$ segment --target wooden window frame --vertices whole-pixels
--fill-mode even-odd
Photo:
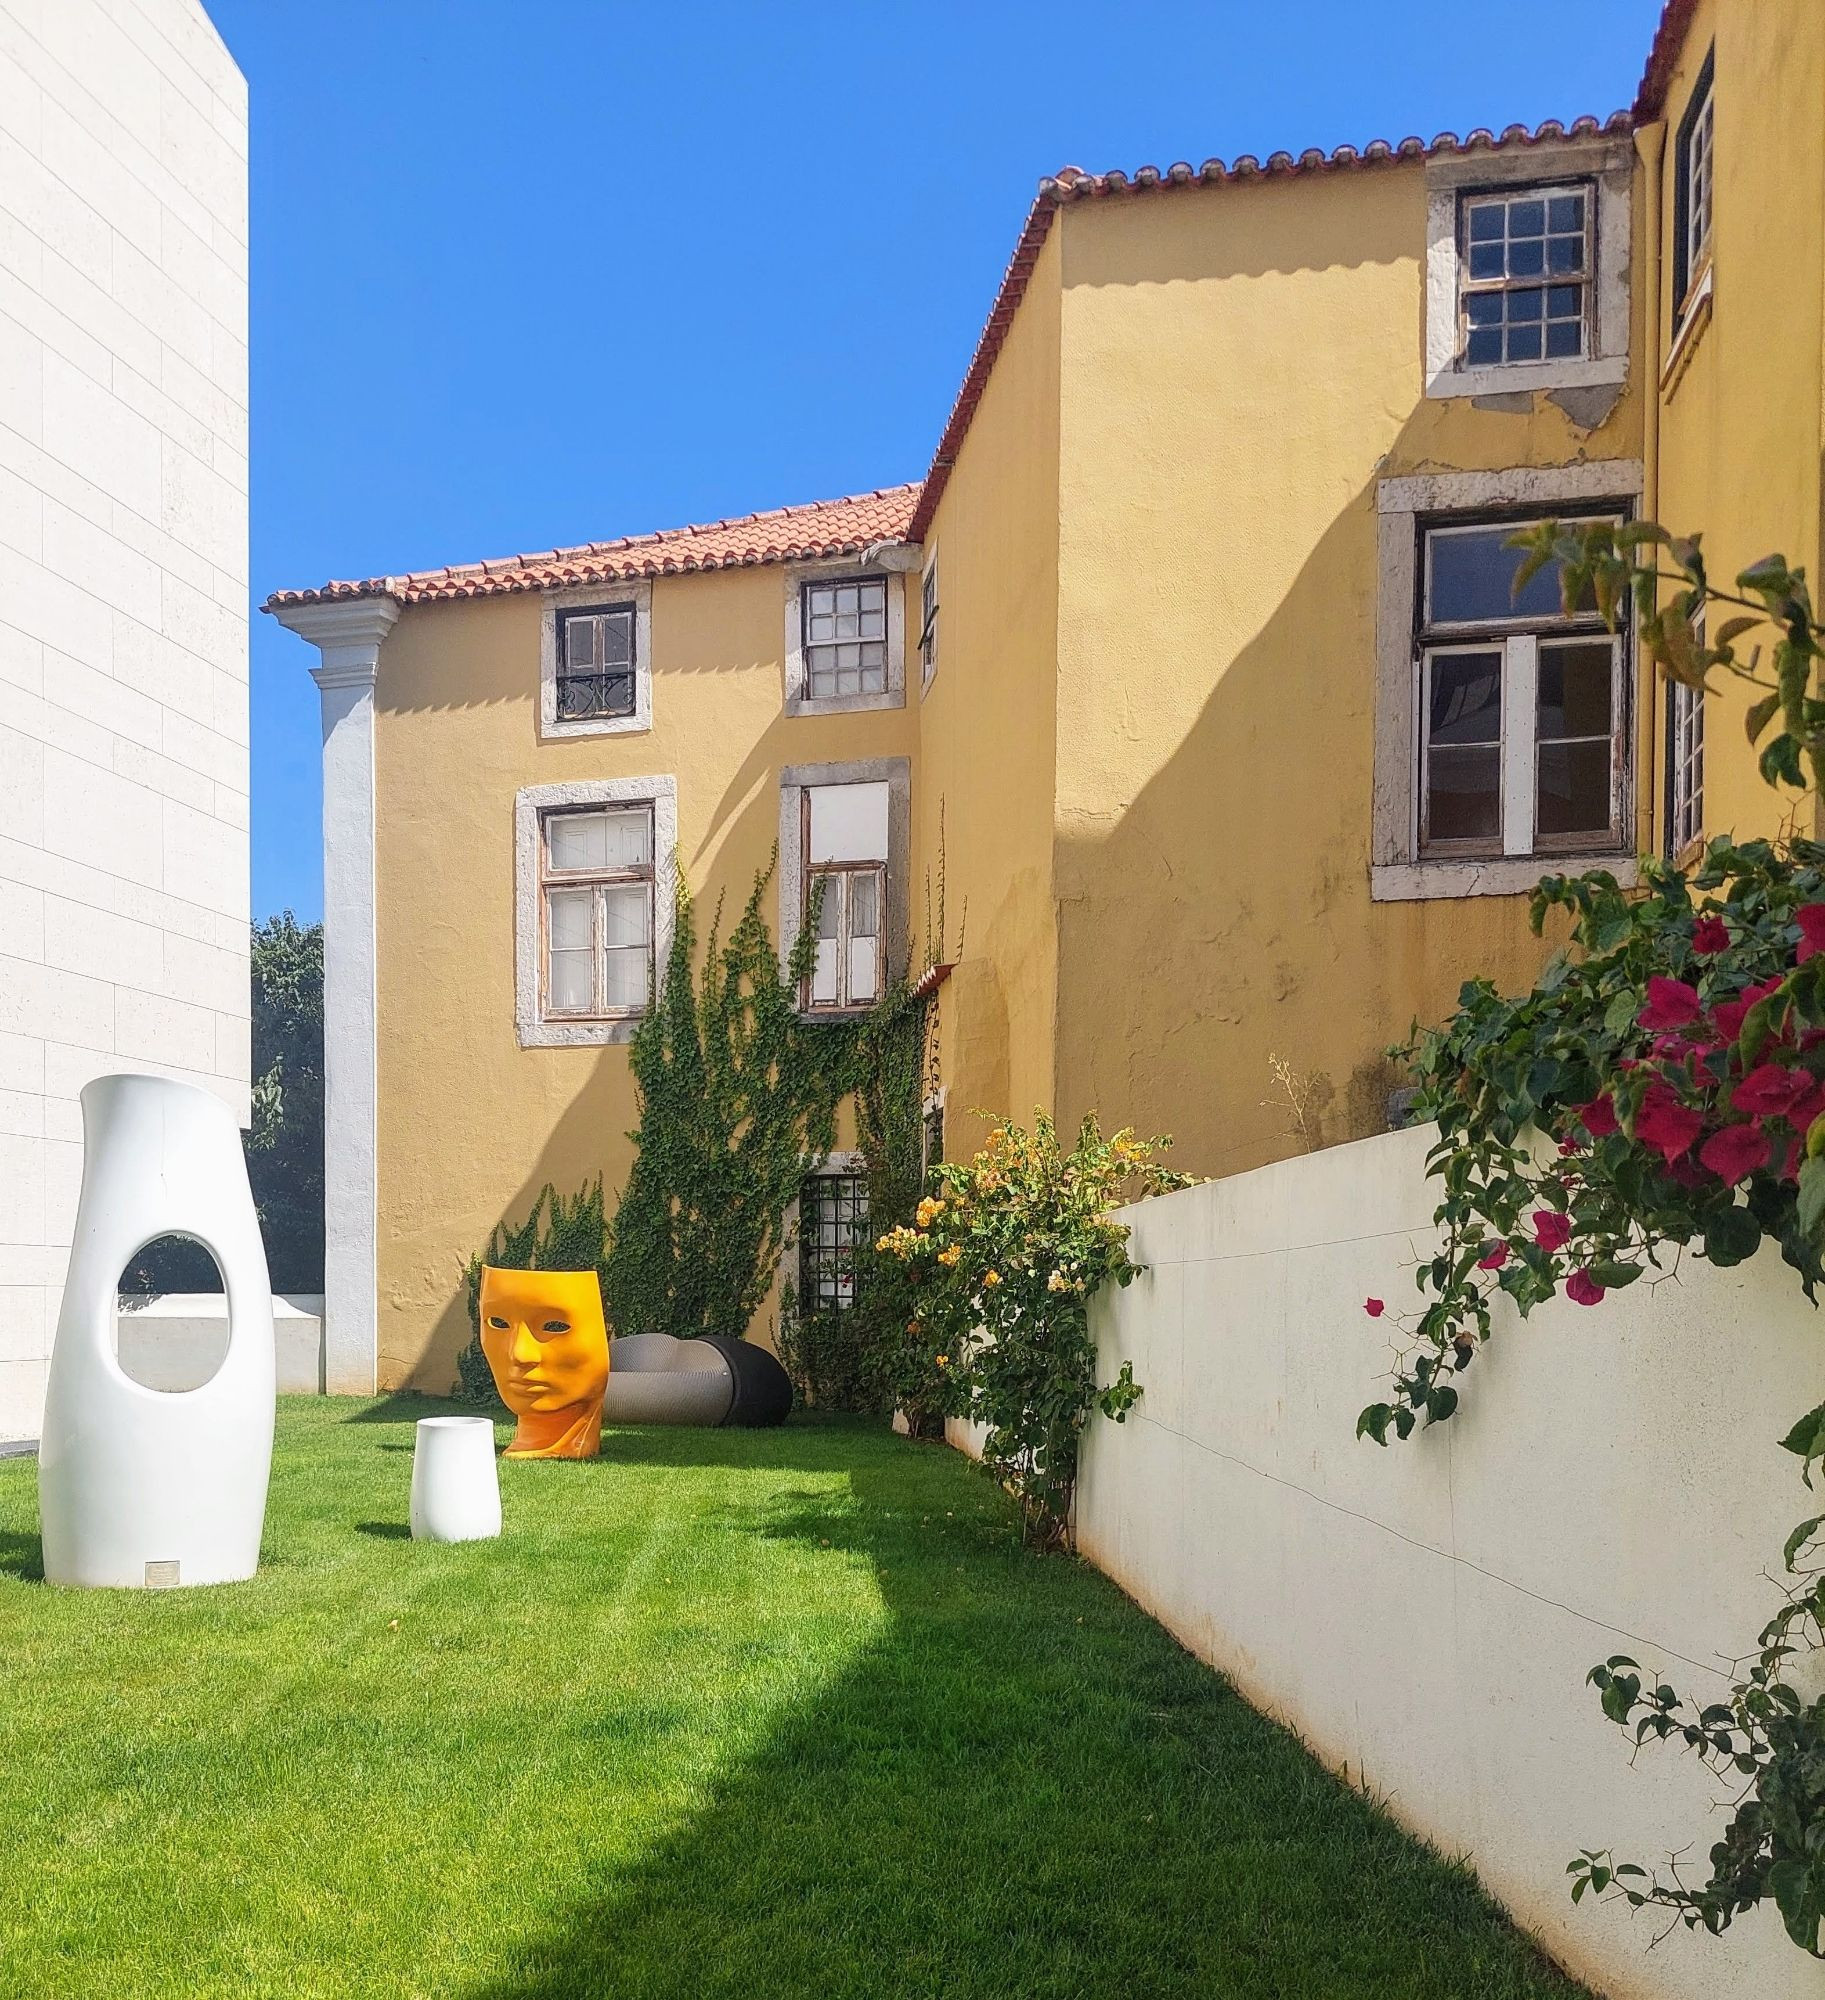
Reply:
[[[922,692],[930,687],[935,678],[938,667],[938,635],[940,602],[938,592],[938,560],[935,551],[921,573],[921,627],[919,641]]]
[[[657,829],[655,808],[651,802],[603,802],[544,807],[538,811],[536,826],[539,1020],[556,1027],[636,1021],[649,1011],[655,976]],[[647,998],[636,1006],[614,1007],[606,1003],[607,946],[604,941],[603,889],[641,883],[646,888],[646,924]],[[549,829],[558,819],[639,814],[646,821],[648,861],[632,868],[556,869],[551,860]],[[588,1010],[557,1009],[551,1001],[551,935],[550,898],[553,891],[593,890],[591,910],[592,1004]]]
[[[1544,519],[1626,519],[1626,510],[1605,508],[1549,515],[1535,512],[1418,517],[1415,604],[1415,852],[1420,861],[1495,860],[1613,852],[1626,843],[1628,788],[1627,626],[1610,634],[1597,612],[1550,616],[1534,613],[1469,621],[1430,619],[1433,540],[1456,532],[1523,527]],[[1542,648],[1567,643],[1607,643],[1611,653],[1609,821],[1606,828],[1573,834],[1542,834],[1537,831],[1539,751],[1538,718],[1539,665]],[[1432,663],[1436,658],[1491,650],[1502,653],[1498,755],[1498,834],[1493,838],[1435,840],[1428,837]]]
[[[810,706],[854,700],[885,701],[892,693],[892,637],[890,627],[890,599],[892,578],[885,573],[863,571],[802,579],[799,585],[800,644],[803,661],[804,699]],[[813,593],[837,590],[847,587],[879,591],[882,631],[878,640],[840,640],[814,641],[809,637]],[[880,645],[880,688],[859,687],[846,692],[833,689],[820,691],[816,685],[816,656],[844,644]]]
[[[1568,364],[1593,358],[1596,346],[1596,292],[1598,280],[1598,227],[1599,193],[1595,178],[1574,176],[1556,180],[1462,188],[1457,194],[1457,353],[1459,365],[1467,369],[1525,369]],[[1584,204],[1582,268],[1575,279],[1543,272],[1538,276],[1473,279],[1470,275],[1470,211],[1480,203],[1498,202],[1506,206],[1526,199],[1551,200],[1553,195],[1581,194]],[[1468,298],[1539,289],[1543,292],[1556,284],[1576,283],[1580,291],[1579,348],[1575,355],[1549,355],[1545,353],[1544,306],[1542,320],[1542,354],[1535,358],[1470,361]]]
[[[639,714],[639,680],[644,667],[639,656],[639,605],[631,599],[558,607],[555,612],[556,659],[554,685],[554,721],[569,725],[630,720]],[[564,691],[567,684],[579,681],[602,682],[623,677],[621,671],[574,674],[567,670],[568,634],[572,624],[613,616],[626,618],[628,630],[628,665],[625,670],[626,694],[625,705],[596,705],[583,712],[565,713]]]
[[[1703,842],[1705,735],[1705,698],[1702,690],[1668,679],[1666,797],[1667,823],[1666,849],[1669,859],[1676,861]],[[1705,645],[1705,614],[1702,605],[1693,620],[1694,643],[1701,648]]]
[[[1678,127],[1675,145],[1673,252],[1673,291],[1675,323],[1685,313],[1712,261],[1715,221],[1715,47],[1707,52]],[[1692,179],[1695,145],[1702,133],[1705,171],[1704,234],[1695,240]]]
[[[879,861],[827,862],[811,863],[807,857],[804,871],[805,893],[804,923],[809,924],[818,883],[836,885],[840,898],[838,941],[842,947],[838,961],[838,992],[835,1000],[819,1001],[814,996],[815,971],[807,977],[801,995],[801,1012],[823,1016],[864,1014],[877,1003],[885,991],[887,915],[887,863]],[[872,877],[876,884],[876,917],[874,994],[858,1001],[850,995],[852,961],[848,926],[852,879],[861,876]]]

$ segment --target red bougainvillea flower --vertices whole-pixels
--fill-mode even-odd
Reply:
[[[1648,1003],[1638,1015],[1639,1026],[1654,1032],[1665,1032],[1682,1028],[1697,1020],[1702,1009],[1697,989],[1685,982],[1655,974],[1648,981]]]
[[[1751,1003],[1745,996],[1714,1005],[1711,1018],[1714,1030],[1723,1041],[1733,1044],[1740,1036],[1745,1018]]]
[[[1825,1113],[1825,1083],[1812,1078],[1812,1087],[1789,1107],[1785,1115],[1798,1132],[1805,1133],[1816,1119]]]
[[[1813,1080],[1808,1072],[1774,1063],[1764,1063],[1748,1073],[1736,1086],[1731,1095],[1732,1107],[1756,1119],[1784,1115],[1813,1089]]]
[[[1692,941],[1694,952],[1705,955],[1715,955],[1728,949],[1730,942],[1728,929],[1721,917],[1707,915],[1700,918],[1694,926]]]
[[[1795,956],[1800,963],[1805,961],[1825,948],[1825,904],[1811,904],[1795,911],[1794,918],[1802,934]]]
[[[1635,1120],[1635,1136],[1641,1143],[1658,1151],[1670,1165],[1691,1148],[1702,1130],[1703,1120],[1698,1112],[1682,1103],[1666,1084],[1656,1083],[1649,1086]]]
[[[1533,1213],[1535,1237],[1541,1248],[1550,1253],[1559,1251],[1570,1239],[1572,1227],[1569,1217],[1552,1210],[1540,1210]]]
[[[1566,1284],[1566,1294],[1571,1301],[1582,1306],[1594,1306],[1605,1297],[1604,1290],[1586,1270],[1579,1270],[1570,1276]]]
[[[1372,1318],[1379,1318],[1385,1311],[1384,1301],[1374,1297],[1370,1297],[1365,1300],[1364,1307],[1365,1312]]]
[[[1595,1139],[1613,1134],[1620,1128],[1612,1099],[1608,1093],[1604,1093],[1578,1108],[1576,1114],[1586,1131]]]
[[[1488,1270],[1500,1268],[1505,1262],[1509,1253],[1509,1245],[1506,1240],[1499,1239],[1479,1258],[1477,1268]]]
[[[1772,1154],[1772,1143],[1765,1131],[1753,1124],[1744,1123],[1727,1126],[1712,1134],[1700,1148],[1698,1157],[1702,1165],[1728,1184],[1735,1185],[1766,1165]]]
[[[1787,1138],[1778,1164],[1774,1169],[1777,1178],[1788,1183],[1797,1183],[1800,1168],[1804,1155],[1804,1143],[1802,1137]]]

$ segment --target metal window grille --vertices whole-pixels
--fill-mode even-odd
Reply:
[[[1424,529],[1424,585],[1417,664],[1419,700],[1419,830],[1421,852],[1444,857],[1522,856],[1616,846],[1622,839],[1625,759],[1625,639],[1606,630],[1593,601],[1563,610],[1556,566],[1544,571],[1516,594],[1513,584],[1522,553],[1505,545],[1519,523],[1508,521],[1437,524]]]
[[[884,578],[847,578],[806,583],[802,589],[801,640],[805,670],[805,693],[811,700],[883,694],[887,687],[887,586]]]
[[[1587,351],[1595,208],[1594,191],[1588,182],[1464,197],[1461,206],[1460,264],[1463,356],[1469,367],[1582,358]]]
[[[543,960],[542,1013],[557,1021],[623,1019],[646,1011],[653,977],[654,817],[649,805],[555,810],[541,814],[539,846]]]
[[[805,1311],[843,1311],[853,1303],[857,1254],[864,1241],[868,1220],[867,1188],[861,1175],[824,1173],[808,1176],[801,1187],[799,1220],[800,1302]]]
[[[636,672],[636,606],[624,604],[561,612],[558,617],[558,666],[556,684],[556,716],[559,721],[584,720],[630,716],[635,712]]]

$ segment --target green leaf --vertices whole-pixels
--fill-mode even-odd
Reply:
[[[1825,1156],[1816,1156],[1803,1161],[1799,1176],[1796,1220],[1802,1236],[1815,1242],[1819,1240],[1825,1219]]]
[[[1801,746],[1798,738],[1789,732],[1784,732],[1771,740],[1758,759],[1758,768],[1764,781],[1771,785],[1783,782],[1799,789],[1805,789],[1805,781],[1801,760]]]
[[[1706,1259],[1722,1269],[1742,1263],[1754,1254],[1762,1239],[1761,1226],[1746,1207],[1731,1207],[1715,1215],[1705,1228],[1703,1242]]]
[[[1359,1439],[1366,1435],[1379,1445],[1385,1446],[1387,1441],[1386,1433],[1395,1412],[1387,1403],[1379,1403],[1368,1406],[1360,1413],[1356,1427],[1356,1435]]]
[[[1781,695],[1774,691],[1752,704],[1745,714],[1745,725],[1748,742],[1753,746],[1781,706]]]
[[[1825,1522],[1825,1514],[1802,1522],[1789,1534],[1783,1547],[1783,1565],[1790,1573],[1795,1570],[1795,1560],[1799,1552]]]

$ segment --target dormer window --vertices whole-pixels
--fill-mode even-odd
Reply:
[[[541,630],[539,733],[541,740],[640,733],[652,727],[651,580],[638,578],[592,589],[576,588],[547,595],[543,604]]]
[[[860,568],[851,560],[797,566],[787,572],[785,710],[787,716],[901,707],[904,701],[905,576],[896,568]]]

